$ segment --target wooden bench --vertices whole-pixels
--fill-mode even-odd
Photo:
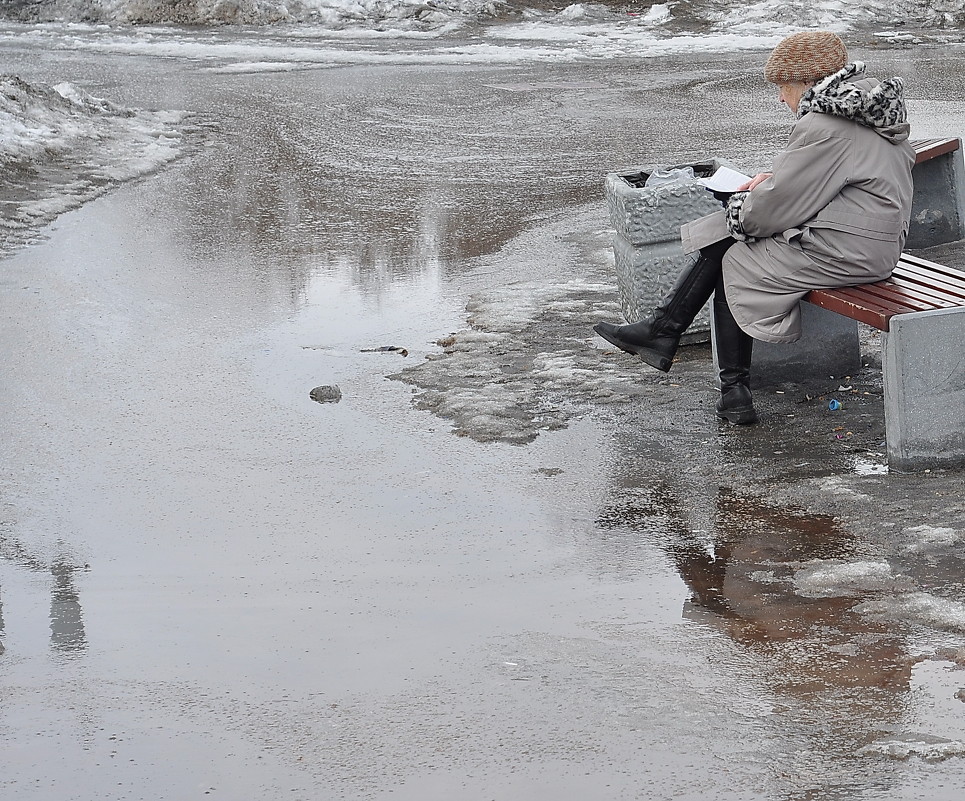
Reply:
[[[803,300],[886,332],[890,331],[890,320],[897,315],[965,307],[965,272],[907,254],[902,254],[892,276],[884,281],[863,285],[823,290],[812,290]]]
[[[890,279],[876,283],[810,292],[803,300],[815,306],[884,331],[882,354],[888,463],[898,471],[948,465],[965,465],[965,272],[908,254],[903,253]],[[914,143],[919,165],[960,150],[960,139],[923,140]],[[951,212],[932,215],[951,230]],[[953,175],[955,184],[961,183],[961,176]],[[955,220],[960,240],[960,219]],[[916,191],[921,182],[916,174]],[[921,187],[923,192],[935,189]]]

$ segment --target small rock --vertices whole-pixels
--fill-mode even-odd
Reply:
[[[561,475],[564,471],[559,468],[541,467],[536,469],[535,473],[541,474],[545,476],[554,476]]]
[[[328,386],[319,386],[312,389],[310,393],[310,398],[315,401],[321,403],[336,403],[341,400],[342,394],[337,384]]]

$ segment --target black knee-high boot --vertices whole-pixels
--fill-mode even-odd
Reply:
[[[673,288],[660,305],[638,322],[620,326],[604,322],[596,324],[593,329],[599,335],[625,352],[639,356],[648,364],[664,372],[669,371],[681,337],[700,310],[713,293],[721,272],[721,261],[726,250],[735,242],[729,238],[702,249],[696,261],[682,272]]]
[[[758,423],[758,416],[754,408],[750,384],[750,371],[753,347],[753,339],[741,330],[735,320],[727,302],[721,277],[716,288],[713,302],[716,349],[720,380],[720,397],[716,404],[716,414],[732,424],[743,425]]]

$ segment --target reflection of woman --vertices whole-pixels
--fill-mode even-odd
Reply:
[[[851,585],[854,541],[830,517],[798,515],[722,491],[717,496],[714,523],[713,554],[688,531],[667,538],[663,545],[692,594],[691,614],[695,607],[715,614],[707,618],[740,644],[747,646],[781,666],[771,678],[784,693],[812,701],[821,693],[845,695],[850,687],[879,688],[883,694],[854,698],[852,710],[866,720],[853,719],[856,733],[867,720],[896,716],[901,708],[894,694],[908,690],[914,660],[907,656],[902,639],[888,628],[853,611],[863,594]],[[823,566],[840,576],[841,586],[822,585],[813,593],[798,584],[808,567]]]
[[[909,134],[901,78],[879,81],[865,77],[862,62],[848,63],[845,45],[833,32],[802,32],[784,39],[769,56],[764,77],[780,88],[780,98],[798,117],[786,150],[775,158],[772,172],[758,175],[727,199],[726,210],[682,226],[684,252],[699,252],[699,257],[681,276],[665,300],[641,321],[629,325],[597,324],[593,329],[613,344],[663,371],[668,371],[682,335],[707,300],[714,295],[714,319],[721,393],[716,409],[718,416],[738,425],[757,422],[748,381],[753,338],[776,343],[794,342],[801,336],[799,300],[811,289],[868,283],[888,278],[898,259],[907,233],[911,207],[914,152],[907,141]]]

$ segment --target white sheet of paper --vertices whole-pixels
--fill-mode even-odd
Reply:
[[[738,187],[750,181],[751,177],[725,166],[721,166],[717,170],[710,178],[698,179],[698,183],[713,191],[730,193],[736,191]]]

